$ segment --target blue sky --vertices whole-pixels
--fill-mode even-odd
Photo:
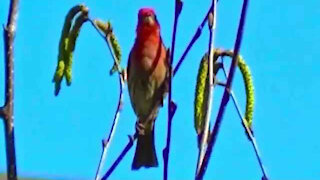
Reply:
[[[61,0],[51,1],[34,0],[21,2],[15,46],[15,129],[18,172],[20,175],[61,179],[93,179],[101,152],[101,140],[109,131],[118,99],[118,83],[117,76],[109,76],[109,70],[113,63],[111,57],[104,41],[89,24],[85,24],[81,32],[74,55],[73,80],[71,87],[66,87],[64,83],[58,98],[53,95],[54,86],[51,82],[56,64],[60,34],[66,13],[74,4],[85,3],[90,9],[90,17],[111,20],[122,49],[123,57],[122,66],[126,66],[128,53],[134,41],[138,9],[146,6],[155,8],[161,26],[161,34],[166,45],[171,44],[174,5],[174,1],[119,1],[115,0],[103,1],[65,1]],[[318,91],[320,87],[319,70],[320,25],[317,20],[320,15],[319,0],[299,1],[282,0],[275,3],[271,1],[250,1],[241,52],[251,69],[254,80],[256,100],[253,127],[266,166],[271,178],[277,180],[314,180],[320,178],[319,166],[320,156],[318,109],[320,97]],[[173,98],[178,105],[178,109],[174,118],[170,159],[169,180],[193,179],[197,157],[196,133],[193,127],[193,102],[197,70],[200,59],[206,50],[208,42],[208,31],[205,27],[202,35],[189,53],[173,82]],[[262,178],[250,143],[247,139],[232,102],[227,107],[217,142],[206,174],[204,179],[234,180],[250,180]],[[162,179],[163,163],[161,152],[166,143],[167,108],[162,108],[156,123],[156,145],[160,166],[157,168],[134,171],[130,169],[134,153],[134,148],[129,152],[109,179]],[[243,1],[219,0],[215,46],[227,49],[233,48],[241,7]],[[175,63],[181,55],[207,10],[212,1],[185,1],[178,26],[175,57]],[[120,117],[119,125],[107,158],[108,168],[127,142],[127,135],[133,134],[136,119],[131,107],[126,88],[124,107]],[[243,109],[245,104],[244,89],[239,71],[237,71],[233,87]],[[0,7],[0,21],[3,25],[6,21],[9,1],[2,1]],[[222,88],[218,88],[215,94],[212,120],[214,120],[220,101],[219,97],[222,93]],[[6,172],[5,148],[0,148],[0,172]],[[4,62],[0,60],[0,95],[3,97]],[[0,147],[4,147],[4,133],[0,134]],[[3,52],[3,42],[0,42],[0,57],[4,57]],[[1,105],[4,99],[0,98]]]

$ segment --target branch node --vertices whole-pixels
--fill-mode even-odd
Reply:
[[[165,147],[162,152],[163,158],[163,159],[167,159],[168,157],[168,149],[169,148]]]
[[[171,101],[170,104],[170,112],[172,115],[173,117],[176,111],[177,107],[177,106],[175,102],[173,101]]]
[[[106,139],[102,139],[102,148],[104,148],[105,147],[107,143],[106,144]]]
[[[208,18],[208,25],[210,29],[212,29],[214,22],[214,17],[212,16],[214,16],[212,12],[210,12]]]

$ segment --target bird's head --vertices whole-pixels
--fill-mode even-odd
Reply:
[[[156,17],[155,12],[152,8],[143,8],[139,10],[138,17],[138,24],[136,29],[137,37],[137,43],[140,43],[145,41],[148,39],[152,39],[158,42],[161,37],[160,36],[160,26],[158,22]]]
[[[155,12],[152,8],[143,8],[139,10],[138,17],[138,28],[141,27],[155,28],[159,28],[159,24],[156,17]]]

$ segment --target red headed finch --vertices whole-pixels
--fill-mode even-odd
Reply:
[[[137,117],[136,130],[138,137],[136,150],[131,169],[136,170],[142,167],[157,167],[158,163],[154,143],[154,123],[158,113],[159,108],[162,104],[164,96],[167,91],[167,81],[169,65],[166,50],[160,35],[160,26],[157,20],[154,10],[149,8],[143,8],[139,10],[138,19],[138,24],[136,30],[136,37],[134,45],[131,50],[128,61],[127,73],[128,75],[128,88],[132,106]]]

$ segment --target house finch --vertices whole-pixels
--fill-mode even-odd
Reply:
[[[136,37],[134,45],[129,55],[127,71],[128,77],[128,88],[132,106],[137,117],[136,130],[138,140],[137,143],[136,150],[131,169],[136,170],[143,166],[146,167],[157,167],[158,163],[154,143],[154,123],[158,113],[159,107],[162,106],[164,96],[167,91],[167,81],[169,65],[166,50],[160,35],[160,26],[157,20],[154,10],[149,8],[143,8],[139,10],[138,19],[138,24],[136,30]]]

